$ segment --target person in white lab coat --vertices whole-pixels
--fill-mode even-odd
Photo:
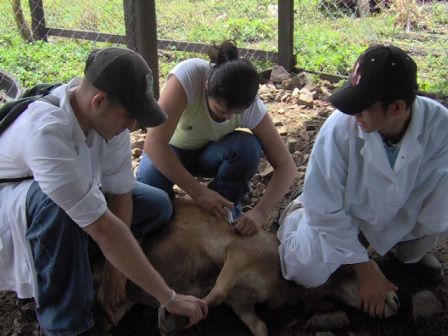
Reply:
[[[337,109],[325,122],[317,136],[306,172],[303,193],[289,205],[282,215],[278,234],[281,244],[279,248],[283,277],[307,287],[316,287],[324,284],[332,273],[342,265],[350,265],[357,275],[362,309],[372,316],[383,316],[386,292],[398,289],[370,260],[365,247],[369,245],[382,256],[391,250],[399,260],[410,265],[409,269],[420,270],[429,282],[443,279],[443,269],[440,263],[430,251],[448,235],[448,110],[433,100],[417,95],[417,65],[402,49],[388,45],[377,45],[369,48],[359,57],[354,66],[348,83],[328,99]]]
[[[139,124],[152,127],[162,124],[167,117],[155,100],[152,91],[152,73],[145,61],[138,53],[123,48],[106,48],[93,51],[87,59],[83,78],[76,78],[51,92],[56,104],[38,100],[31,104],[0,137],[0,188],[0,290],[15,290],[19,298],[35,297],[37,305],[37,316],[42,333],[47,336],[66,335],[91,335],[94,323],[92,309],[94,298],[93,280],[88,252],[89,237],[95,241],[107,259],[98,296],[112,322],[116,322],[116,309],[125,297],[126,279],[133,281],[160,302],[161,307],[175,314],[187,316],[192,326],[207,315],[207,303],[192,296],[178,295],[170,288],[146,258],[133,235],[142,236],[169,220],[172,213],[172,206],[168,195],[162,190],[135,182],[131,164],[130,132]],[[19,183],[4,180],[21,177],[33,177]]]

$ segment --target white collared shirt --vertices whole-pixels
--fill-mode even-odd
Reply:
[[[81,227],[87,226],[103,215],[107,207],[103,192],[109,192],[113,194],[121,194],[131,191],[135,183],[131,165],[131,152],[129,132],[125,131],[109,141],[105,140],[92,130],[86,137],[77,120],[70,103],[70,93],[80,82],[80,78],[75,78],[69,84],[58,87],[52,94],[60,98],[60,108],[43,101],[35,101],[0,137],[0,178],[16,177],[33,175],[43,192],[67,213],[71,219]],[[0,184],[0,290],[15,290],[21,298],[35,296],[36,292],[32,277],[32,260],[28,242],[25,238],[26,228],[25,204],[27,191],[31,183],[28,181],[20,183]]]

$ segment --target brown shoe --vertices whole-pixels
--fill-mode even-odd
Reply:
[[[443,266],[433,253],[427,253],[422,259],[415,263],[410,263],[406,264],[407,267],[410,273],[416,277],[430,283],[435,283],[439,282],[443,280],[444,274]]]

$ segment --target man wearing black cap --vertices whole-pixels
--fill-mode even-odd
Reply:
[[[139,125],[152,127],[161,124],[167,118],[152,95],[152,72],[141,56],[130,50],[118,48],[107,48],[93,52],[87,59],[83,78],[77,78],[53,91],[51,101],[35,101],[0,137],[0,179],[32,176],[27,181],[0,184],[0,290],[14,290],[20,298],[32,297],[36,299],[39,324],[45,335],[88,335],[94,323],[91,310],[94,299],[92,276],[89,263],[88,248],[89,236],[97,243],[107,259],[99,292],[99,298],[109,316],[113,319],[116,307],[124,298],[126,278],[130,279],[159,301],[171,313],[188,316],[191,325],[205,317],[207,310],[206,302],[190,296],[178,295],[171,290],[145,257],[131,231],[137,236],[143,236],[171,218],[172,208],[168,195],[161,190],[136,182],[132,170],[129,132]]]
[[[323,125],[316,139],[307,169],[303,193],[289,205],[282,216],[278,236],[281,242],[280,253],[283,276],[307,287],[314,287],[324,284],[332,273],[342,265],[350,265],[357,275],[361,308],[372,316],[383,316],[386,294],[397,290],[397,286],[389,281],[369,258],[366,248],[369,244],[381,256],[391,251],[412,270],[429,281],[440,281],[443,277],[443,268],[434,255],[427,253],[447,237],[448,228],[448,110],[440,104],[428,98],[417,96],[417,65],[402,49],[388,45],[378,45],[369,48],[359,57],[354,66],[348,83],[328,99],[337,109]]]

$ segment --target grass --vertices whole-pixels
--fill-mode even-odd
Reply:
[[[369,44],[383,42],[393,43],[409,51],[419,66],[419,80],[421,89],[443,96],[448,96],[448,57],[447,52],[448,38],[446,27],[448,20],[448,4],[435,2],[419,7],[418,18],[410,33],[406,33],[402,22],[407,12],[384,8],[382,12],[359,20],[349,11],[327,5],[333,0],[325,0],[325,7],[322,0],[295,0],[294,50],[297,56],[297,66],[308,70],[343,75],[347,74],[356,58]],[[157,0],[158,36],[163,39],[208,43],[225,39],[234,39],[239,46],[273,51],[277,49],[277,0],[190,0],[186,1],[168,0]],[[76,40],[52,38],[50,43],[37,42],[25,44],[19,36],[11,13],[10,0],[1,0],[0,9],[3,14],[0,20],[0,58],[0,67],[16,76],[25,88],[39,82],[60,82],[81,74],[84,61],[90,49],[108,44]],[[123,0],[70,1],[64,0],[44,0],[47,26],[61,28],[96,31],[114,34],[125,34]],[[193,56],[206,58],[205,54],[195,55],[180,52],[170,52],[163,55],[159,61],[162,82],[171,68],[180,60]],[[260,70],[273,66],[268,63],[255,62]],[[22,1],[25,14],[29,12],[26,1]]]

